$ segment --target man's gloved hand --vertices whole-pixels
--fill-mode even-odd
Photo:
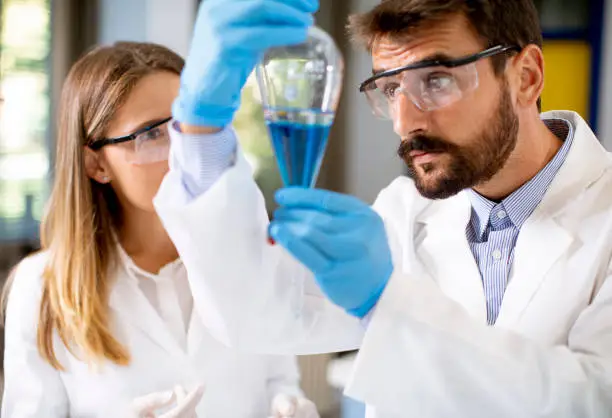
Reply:
[[[271,418],[320,418],[316,407],[314,403],[308,399],[285,394],[279,394],[272,400],[272,413]]]
[[[330,300],[353,315],[362,318],[376,305],[393,271],[393,263],[385,229],[382,219],[370,206],[353,197],[322,190],[301,188],[287,188],[277,191],[276,200],[280,207],[275,213],[269,229],[270,236],[313,272],[320,288]]]
[[[204,391],[203,386],[199,385],[190,392],[188,394],[183,387],[177,386],[174,391],[158,392],[152,393],[135,399],[132,403],[131,408],[131,413],[127,416],[130,418],[197,418],[196,409],[203,396]],[[161,415],[159,411],[165,411]]]
[[[199,9],[189,54],[181,78],[180,94],[173,104],[173,117],[182,123],[195,126],[222,127],[230,124],[239,105],[241,91],[249,76],[267,48],[303,43],[307,37],[307,31],[313,23],[312,13],[318,11],[318,0],[204,0]]]

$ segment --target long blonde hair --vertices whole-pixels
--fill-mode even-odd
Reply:
[[[55,331],[74,356],[73,347],[77,347],[87,362],[98,363],[108,360],[119,365],[129,365],[130,357],[128,351],[113,335],[110,327],[108,300],[112,283],[109,274],[118,256],[113,232],[121,225],[121,212],[117,198],[111,187],[92,180],[87,176],[85,168],[84,146],[104,136],[111,120],[138,81],[148,74],[159,71],[167,71],[180,74],[184,63],[182,58],[163,46],[146,43],[122,42],[110,46],[98,47],[81,58],[71,69],[63,87],[60,105],[53,188],[41,227],[41,247],[50,254],[43,276],[37,343],[41,356],[57,370],[63,369],[56,356],[53,344],[53,336]]]

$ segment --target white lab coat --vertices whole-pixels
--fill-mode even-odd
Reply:
[[[324,352],[361,347],[346,393],[371,405],[379,417],[458,418],[612,418],[612,286],[610,261],[612,254],[612,160],[583,120],[573,112],[557,112],[542,117],[568,119],[576,128],[571,151],[539,206],[522,227],[516,246],[512,271],[496,325],[487,327],[485,298],[480,274],[464,234],[472,209],[465,193],[438,202],[421,198],[410,179],[400,177],[381,193],[374,206],[386,222],[396,269],[367,326],[341,312],[321,297],[309,273],[281,248],[265,245],[267,223],[262,197],[250,177],[250,170],[242,157],[204,194],[191,202],[179,186],[180,179],[174,169],[168,174],[156,199],[157,208],[186,265],[195,299],[194,305],[215,337],[229,344],[263,352],[292,353]]]
[[[41,290],[40,281],[47,254],[39,253],[23,261],[17,271],[8,306],[5,342],[5,389],[2,407],[2,418],[64,418],[125,417],[130,404],[134,398],[154,392],[172,390],[175,385],[182,385],[188,390],[200,383],[205,385],[205,393],[197,409],[199,418],[263,418],[269,415],[271,398],[278,393],[299,394],[297,365],[293,357],[254,355],[229,349],[212,338],[206,331],[198,317],[194,314],[187,336],[187,350],[182,349],[157,313],[122,266],[110,295],[110,315],[113,331],[120,342],[126,345],[131,355],[131,364],[125,368],[106,362],[100,371],[92,370],[83,362],[71,355],[59,339],[55,337],[55,348],[58,359],[66,370],[62,372],[56,370],[42,360],[36,348],[36,334]]]

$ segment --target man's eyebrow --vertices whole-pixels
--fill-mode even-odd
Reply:
[[[453,57],[445,53],[438,52],[429,55],[420,60],[406,65],[410,65],[430,62],[437,61],[451,61],[457,58]],[[388,68],[375,68],[371,71],[373,76],[392,69],[394,68],[386,69]]]

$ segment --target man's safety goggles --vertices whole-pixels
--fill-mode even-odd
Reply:
[[[100,139],[89,144],[89,148],[96,151],[108,145],[121,144],[125,147],[126,153],[126,160],[130,163],[138,165],[148,164],[168,160],[170,142],[169,131],[169,124],[173,118],[169,117],[146,127],[142,128],[131,134],[121,137]]]
[[[451,105],[476,89],[480,83],[476,66],[477,61],[510,51],[518,52],[522,49],[518,46],[496,46],[469,56],[451,60],[435,59],[422,61],[401,67],[381,72],[369,78],[360,85],[360,91],[365,94],[375,115],[384,119],[393,119],[396,113],[397,100],[401,93],[411,100],[417,108],[423,111],[430,111]]]

